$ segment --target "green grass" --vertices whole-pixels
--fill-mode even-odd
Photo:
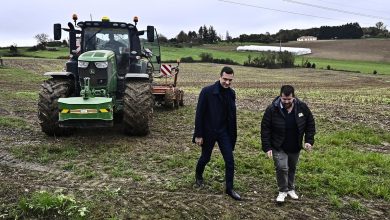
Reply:
[[[31,128],[30,124],[24,119],[23,118],[7,116],[0,116],[0,127],[12,128],[21,129],[25,129],[30,130]]]
[[[184,48],[166,47],[161,47],[162,60],[174,60],[185,57],[192,57],[195,61],[200,61],[199,55],[202,53],[211,53],[214,58],[224,59],[228,58],[233,60],[241,64],[248,60],[248,54],[253,58],[261,56],[261,52],[239,52],[232,49],[230,45],[229,50],[222,50],[215,47],[206,47],[194,47],[190,48],[188,47]],[[326,69],[328,64],[333,69],[337,70],[352,71],[358,71],[364,73],[372,74],[375,69],[379,74],[390,74],[390,63],[378,62],[360,61],[338,60],[327,59],[313,58],[308,58],[302,57],[297,56],[295,60],[295,65],[302,65],[302,59],[308,59],[312,63],[316,63],[316,68],[321,68]]]
[[[317,68],[327,69],[327,66],[330,65],[330,68],[335,70],[356,71],[363,73],[365,73],[372,74],[374,70],[376,70],[378,75],[379,74],[384,74],[389,75],[390,73],[390,63],[381,62],[359,61],[340,60],[328,59],[315,58],[301,57],[296,57],[295,64],[296,65],[302,65],[302,59],[307,59],[311,64],[315,63]]]
[[[11,149],[12,152],[17,158],[22,159],[29,161],[38,161],[39,163],[46,164],[54,161],[63,160],[69,160],[74,159],[80,154],[81,150],[77,146],[71,145],[63,145],[55,144],[57,145],[49,144],[44,144],[35,146],[27,145],[16,148]],[[64,166],[64,169],[70,169],[71,164]]]
[[[240,52],[233,50],[224,51],[222,50],[212,49],[205,47],[193,47],[191,48],[187,47],[183,48],[169,47],[161,47],[162,59],[162,61],[170,60],[176,60],[185,57],[192,57],[195,61],[200,61],[200,54],[203,53],[208,53],[212,54],[213,58],[226,59],[228,58],[242,64],[248,59],[248,55],[252,55],[252,58],[260,55],[260,53],[256,52]]]
[[[386,143],[390,143],[390,134],[384,130],[347,122],[337,123],[321,120],[317,120],[317,130],[316,141],[314,151],[309,153],[302,151],[297,176],[297,181],[298,191],[309,192],[318,196],[324,195],[341,197],[350,196],[382,199],[390,201],[390,180],[390,159],[389,155],[370,151],[370,148],[374,150]],[[259,138],[262,113],[255,111],[250,111],[242,110],[238,112],[238,125],[239,131],[238,142],[236,148],[236,171],[238,175],[262,179],[263,184],[268,185],[276,184],[274,178],[274,168],[272,160],[267,159],[261,149]],[[223,161],[221,157],[217,155],[217,160],[210,164],[212,170],[223,170]],[[246,188],[250,187],[245,185],[245,180],[237,180]],[[212,172],[208,174],[212,176]]]
[[[17,84],[24,84],[39,83],[48,78],[42,75],[35,74],[25,70],[13,68],[0,68],[0,77],[1,81],[6,81],[8,85]]]
[[[228,58],[242,64],[248,60],[248,54],[253,58],[261,56],[261,52],[240,52],[236,51],[236,47],[240,44],[225,44],[207,45],[178,48],[179,47],[161,46],[162,61],[172,61],[186,57],[191,57],[196,61],[200,61],[199,55],[202,53],[208,53],[212,54],[213,58],[224,59]],[[372,74],[375,69],[380,74],[390,74],[390,63],[379,62],[359,61],[339,60],[315,58],[309,58],[296,56],[295,65],[302,65],[302,59],[308,59],[310,63],[315,63],[317,68],[327,69],[329,64],[332,70],[357,71],[364,73]],[[27,48],[18,48],[21,55],[27,57],[31,57],[55,59],[59,57],[66,57],[69,53],[68,48],[59,48],[59,51],[27,51]],[[9,52],[8,48],[0,48],[0,56],[4,56]]]
[[[32,51],[28,51],[26,47],[18,47],[18,52],[19,56],[28,57],[41,58],[56,59],[59,57],[68,57],[69,55],[69,48],[59,47],[57,47],[58,51],[50,51],[44,50]],[[9,49],[7,48],[0,48],[0,57],[3,56],[9,56]]]
[[[297,176],[298,181],[303,189],[319,195],[324,194],[342,196],[362,196],[366,198],[378,198],[390,201],[390,188],[386,187],[390,185],[390,170],[389,166],[390,162],[390,157],[385,154],[367,151],[367,146],[375,148],[383,143],[390,143],[390,136],[387,132],[360,126],[354,126],[348,125],[348,128],[319,134],[315,146],[317,150],[312,153],[303,153],[300,164],[300,170]]]
[[[88,211],[86,207],[84,206],[72,196],[65,195],[59,192],[37,191],[32,193],[29,197],[22,198],[19,202],[18,208],[15,212],[19,212],[19,217],[30,218],[56,218],[60,217],[66,219],[70,218],[73,219],[84,219],[87,217]]]

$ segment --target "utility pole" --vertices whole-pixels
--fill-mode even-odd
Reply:
[[[282,52],[281,49],[281,39],[279,39],[280,43],[280,52]]]

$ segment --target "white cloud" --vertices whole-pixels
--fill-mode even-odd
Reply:
[[[20,45],[26,44],[31,45],[36,43],[33,37],[40,33],[47,33],[52,38],[53,23],[61,23],[65,25],[70,21],[73,13],[77,13],[80,20],[90,20],[90,15],[95,20],[100,20],[102,16],[109,16],[111,20],[132,22],[133,16],[139,16],[140,20],[138,26],[143,27],[154,25],[160,33],[170,38],[176,36],[181,30],[188,31],[197,31],[201,25],[212,25],[220,35],[224,36],[227,30],[232,37],[237,37],[241,34],[263,33],[267,32],[275,33],[281,29],[305,28],[318,27],[325,25],[339,25],[351,22],[358,22],[362,26],[374,26],[378,19],[307,6],[283,0],[234,0],[230,2],[215,0],[166,0],[132,1],[112,0],[108,1],[88,0],[77,1],[67,0],[38,0],[32,1],[22,0],[2,1],[2,13],[0,13],[0,46],[8,46],[13,43]],[[361,0],[350,1],[344,0],[295,0],[295,1],[365,14],[372,15],[386,19],[380,20],[389,26],[390,20],[385,18],[390,17],[386,11],[390,11],[390,1],[382,0],[365,1]],[[304,16],[303,14],[311,15],[313,16]],[[317,17],[326,17],[327,19]]]

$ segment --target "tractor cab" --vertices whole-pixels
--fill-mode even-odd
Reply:
[[[128,73],[140,72],[141,70],[137,68],[138,60],[142,58],[147,58],[153,67],[153,69],[159,70],[160,56],[160,49],[155,28],[152,26],[148,26],[146,31],[145,30],[138,31],[136,25],[138,18],[134,18],[135,24],[131,24],[122,22],[110,22],[109,18],[103,16],[102,21],[94,21],[78,22],[77,26],[81,28],[80,34],[81,41],[79,51],[81,53],[98,50],[112,50],[115,54],[118,71],[118,74],[122,76]],[[147,36],[144,38],[145,32]]]

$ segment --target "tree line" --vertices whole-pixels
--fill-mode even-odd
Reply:
[[[282,29],[274,35],[267,32],[264,34],[242,34],[235,38],[231,37],[228,31],[227,31],[224,39],[220,36],[212,26],[206,27],[206,25],[201,26],[198,31],[190,31],[186,33],[182,30],[176,37],[168,40],[165,36],[161,35],[159,37],[161,43],[182,44],[189,44],[216,43],[221,41],[232,42],[246,42],[267,43],[295,41],[302,36],[315,36],[318,40],[339,39],[358,39],[364,37],[372,37],[389,38],[390,34],[383,22],[377,22],[375,27],[370,27],[362,28],[358,23],[349,23],[338,26],[321,26],[320,28],[298,29],[286,30]]]
[[[199,28],[197,32],[195,31],[190,31],[187,33],[182,30],[179,33],[175,38],[172,38],[168,40],[165,36],[161,35],[159,35],[159,39],[160,43],[171,43],[175,44],[177,43],[181,44],[185,43],[192,44],[201,44],[205,43],[212,44],[221,41],[221,37],[217,35],[217,33],[213,26],[208,26],[204,25]]]

